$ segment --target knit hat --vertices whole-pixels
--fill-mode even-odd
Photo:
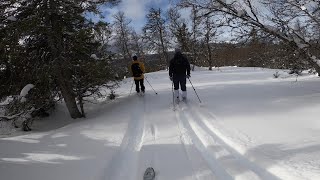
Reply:
[[[137,56],[135,54],[132,58],[133,60],[137,60]]]

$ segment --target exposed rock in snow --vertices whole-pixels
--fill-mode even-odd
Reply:
[[[97,54],[92,54],[90,57],[96,60],[100,60],[99,59],[96,55]]]
[[[21,99],[20,102],[25,102],[26,100],[25,96],[27,95],[32,88],[34,88],[34,85],[32,84],[28,84],[21,90],[20,95]]]
[[[17,21],[17,19],[13,16],[11,16],[7,18],[7,20],[12,21]]]

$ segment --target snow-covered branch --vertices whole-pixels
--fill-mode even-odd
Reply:
[[[22,113],[18,113],[20,114],[16,114],[11,116],[6,116],[0,115],[0,122],[1,120],[8,121],[13,120],[19,117]]]

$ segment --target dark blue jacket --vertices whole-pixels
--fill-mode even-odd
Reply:
[[[169,75],[170,77],[177,76],[182,76],[189,75],[190,77],[190,64],[185,56],[180,53],[182,52],[176,52],[173,58],[172,60],[171,58],[169,69]]]

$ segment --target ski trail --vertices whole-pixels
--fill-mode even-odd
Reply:
[[[158,112],[157,109],[163,109],[166,105],[166,101],[162,101],[165,103],[153,103],[156,99],[150,95],[147,94],[145,98],[146,111],[145,116],[146,116],[144,141],[140,153],[138,176],[137,180],[142,179],[142,176],[147,167],[153,167],[156,174],[156,179],[173,179],[196,180],[215,179],[207,165],[204,160],[201,159],[197,150],[193,147],[190,138],[185,135],[183,135],[179,129],[179,125],[174,121],[167,119],[165,120],[160,117],[162,113],[168,113],[172,114],[172,119],[176,116],[169,111]],[[155,113],[159,113],[160,116],[154,116]]]
[[[145,132],[145,140],[142,146],[140,155],[139,164],[139,177],[136,179],[138,180],[142,179],[143,174],[147,167],[153,167],[155,171],[156,175],[155,179],[175,179],[177,178],[170,175],[176,176],[174,168],[170,168],[168,169],[173,162],[169,162],[172,160],[171,156],[172,152],[170,148],[167,144],[163,144],[163,135],[166,135],[166,129],[161,128],[162,124],[161,119],[162,118],[154,117],[154,110],[158,108],[159,104],[151,102],[155,99],[154,98],[150,98],[148,94],[144,99],[145,103],[145,115],[146,119],[145,126],[146,127]],[[162,162],[168,161],[167,165]],[[183,160],[187,159],[184,156]],[[175,161],[180,163],[180,160]],[[188,165],[190,163],[184,163]]]
[[[179,117],[176,113],[176,118],[178,126],[180,133],[180,140],[187,158],[191,165],[193,179],[198,179],[196,180],[203,179],[217,179],[210,169],[211,168],[208,168],[203,159],[204,158],[199,158],[199,153],[195,147],[190,145],[192,145],[192,139],[187,132],[187,129],[185,129],[182,123],[179,119]],[[180,105],[176,105],[177,107]]]
[[[137,170],[137,174],[136,178],[132,177],[131,179],[136,179],[138,180],[143,179],[143,175],[145,171],[148,167],[153,167],[156,174],[156,168],[154,165],[155,158],[156,156],[156,152],[154,151],[149,151],[145,152],[144,148],[146,148],[145,142],[146,143],[147,142],[154,141],[156,138],[157,129],[156,128],[152,122],[150,122],[150,113],[148,113],[149,109],[147,104],[148,100],[149,99],[147,94],[144,94],[144,96],[139,98],[142,98],[143,104],[143,116],[145,120],[146,120],[144,125],[145,127],[144,138],[144,142],[142,142],[141,147],[139,162],[135,165],[138,166]]]
[[[199,180],[199,177],[195,170],[195,168],[192,162],[191,157],[191,149],[187,147],[188,145],[192,144],[192,142],[190,138],[187,134],[183,132],[182,128],[183,126],[179,120],[180,119],[176,118],[179,132],[180,134],[180,140],[182,144],[184,152],[186,156],[188,161],[189,161],[191,165],[192,175],[193,179],[195,179]],[[177,104],[173,106],[175,107],[174,108],[177,108],[178,104]],[[175,110],[177,109],[173,109]]]
[[[145,108],[143,100],[139,99],[141,98],[137,96],[138,102],[133,109],[129,120],[127,130],[123,138],[120,148],[119,152],[113,158],[111,163],[111,167],[108,168],[108,173],[105,174],[109,177],[106,179],[112,180],[116,180],[135,179],[138,175],[138,169],[137,165],[139,160],[139,152],[141,148],[143,142],[145,117],[140,115],[144,112]],[[141,111],[141,106],[143,107],[143,111]]]
[[[212,155],[210,153],[207,149],[205,144],[202,141],[202,140],[197,133],[193,129],[190,124],[188,119],[182,107],[181,109],[179,104],[179,108],[176,114],[177,119],[182,126],[182,127],[190,137],[192,142],[195,146],[197,150],[201,153],[202,158],[206,161],[209,166],[211,170],[218,179],[225,180],[231,180],[234,178],[227,172],[226,172],[224,168],[219,164],[216,158]]]
[[[229,174],[238,179],[257,179],[276,180],[280,179],[274,175],[266,170],[260,167],[256,164],[250,161],[242,155],[237,151],[222,138],[217,134],[215,129],[209,121],[213,121],[216,119],[207,111],[201,110],[195,106],[191,106],[190,104],[185,104],[185,109],[183,110],[188,120],[191,127],[198,136],[201,141],[206,145],[209,150],[213,145],[220,148],[219,152],[215,151],[211,152],[219,156],[219,162]]]

